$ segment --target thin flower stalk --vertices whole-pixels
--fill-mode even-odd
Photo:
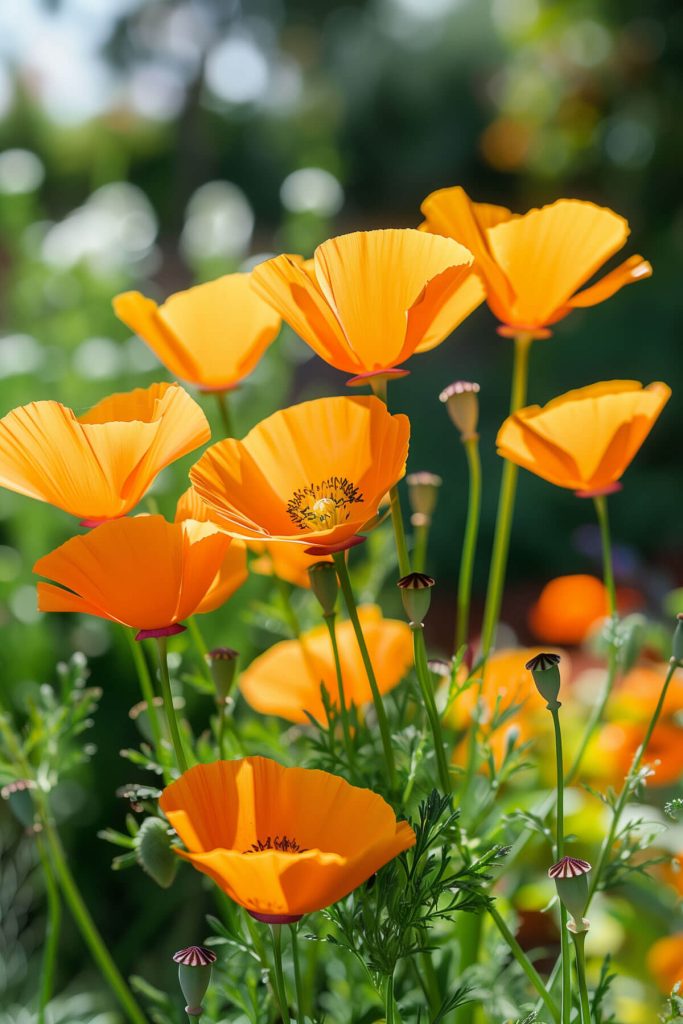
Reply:
[[[408,552],[400,495],[398,488],[398,484],[394,484],[389,490],[391,515],[397,553],[399,573],[402,578],[411,572],[410,558]],[[372,378],[370,382],[374,394],[388,407],[387,382],[382,378]]]
[[[290,1018],[289,1007],[282,961],[282,925],[278,924],[270,925],[273,955],[273,986],[282,1022],[289,1024]]]
[[[424,572],[426,564],[428,546],[431,522],[428,521],[420,523],[414,527],[413,536],[413,545],[412,560],[415,571],[420,572]]]
[[[142,698],[145,703],[147,716],[151,733],[155,757],[157,762],[163,768],[165,780],[168,781],[168,761],[164,747],[155,701],[154,688],[146,659],[142,647],[135,639],[135,634],[125,626],[123,629],[132,655],[139,681]]]
[[[585,945],[586,931],[571,934],[572,936],[574,945],[579,996],[581,1012],[581,1024],[591,1024],[591,1015],[586,976],[585,959]]]
[[[560,1012],[550,993],[547,989],[538,973],[493,903],[488,905],[488,912],[508,946],[515,959],[540,997],[541,1001],[551,1015],[554,1024],[561,1024]]]
[[[215,391],[216,400],[225,438],[229,438],[234,436],[234,429],[230,407],[227,392],[223,390]]]
[[[564,771],[562,737],[559,713],[559,702],[556,706],[548,705],[553,720],[556,760],[556,828],[555,859],[560,860],[564,854]],[[560,904],[560,931],[561,953],[562,991],[562,1024],[570,1024],[572,999],[571,992],[571,968],[569,942],[567,927],[567,912],[563,904]]]
[[[294,973],[296,1000],[296,1016],[297,1024],[305,1024],[304,998],[298,942],[298,929],[296,925],[289,925]]]
[[[333,654],[337,684],[339,704],[339,711],[342,727],[344,745],[350,770],[354,773],[355,767],[355,759],[348,712],[344,690],[343,674],[342,669],[336,632],[336,613],[322,615],[328,630]]]
[[[467,459],[468,471],[468,506],[458,582],[456,632],[454,654],[468,641],[472,583],[475,557],[481,510],[481,463],[478,436],[467,438],[463,443]]]
[[[415,667],[426,712],[429,720],[435,752],[440,783],[444,793],[450,793],[452,788],[451,778],[446,757],[439,713],[436,704],[433,687],[430,676],[423,627],[422,623],[410,623],[413,634]]]
[[[165,637],[156,637],[156,643],[159,660],[160,677],[161,689],[168,726],[176,757],[177,766],[181,773],[187,771],[188,764],[174,708],[168,668],[167,651],[167,642]]]
[[[53,995],[55,973],[61,933],[62,907],[58,883],[51,864],[49,855],[40,833],[36,833],[36,844],[42,868],[47,899],[47,920],[45,932],[45,942],[42,961],[38,1009],[38,1024],[46,1024],[46,1009]]]

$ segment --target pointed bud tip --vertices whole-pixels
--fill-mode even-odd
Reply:
[[[185,966],[196,967],[206,967],[216,962],[217,958],[216,954],[211,950],[205,947],[199,946],[191,946],[173,953],[172,958],[174,962]]]
[[[575,878],[588,873],[593,869],[589,862],[576,858],[565,856],[552,866],[548,871],[548,877],[554,880],[559,879]]]

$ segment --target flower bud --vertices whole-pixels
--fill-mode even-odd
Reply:
[[[308,573],[311,589],[321,606],[324,617],[329,617],[335,614],[339,585],[336,569],[332,561],[316,561],[308,567]]]
[[[554,880],[559,898],[573,919],[573,926],[571,930],[575,932],[588,931],[589,923],[583,916],[589,899],[589,891],[587,875],[591,870],[591,863],[575,858],[565,856],[548,870],[548,876]]]
[[[211,981],[212,965],[217,959],[216,954],[211,950],[201,946],[191,946],[175,953],[172,958],[178,965],[178,975],[180,986],[187,1004],[185,1010],[189,1017],[200,1017],[203,1011],[201,1003]]]
[[[672,644],[672,659],[679,664],[683,664],[683,613],[677,613],[677,621]]]
[[[401,596],[406,614],[412,627],[422,626],[431,602],[431,589],[436,581],[423,573],[413,572],[401,578],[397,584],[401,591]]]
[[[0,796],[9,803],[10,808],[19,823],[27,828],[34,824],[35,811],[33,798],[30,792],[38,787],[33,780],[20,779],[11,782],[2,787],[0,791]]]
[[[428,472],[418,472],[406,475],[406,482],[408,486],[408,496],[412,513],[411,518],[411,524],[417,527],[430,525],[433,512],[435,508],[440,488],[443,482],[441,476]]]
[[[206,660],[210,668],[216,691],[218,703],[225,704],[230,694],[235,678],[239,653],[231,648],[216,648],[206,654]]]
[[[557,710],[561,705],[557,699],[561,683],[559,669],[560,655],[544,652],[535,656],[526,663],[525,668],[530,671],[539,694],[545,699],[549,710]]]
[[[477,432],[479,409],[478,395],[480,388],[478,383],[463,381],[456,381],[444,389],[439,396],[440,401],[446,405],[449,416],[456,427],[460,432],[462,441],[476,440],[478,436]]]
[[[134,839],[134,844],[137,861],[144,871],[162,888],[169,888],[174,880],[178,865],[178,857],[173,853],[170,833],[167,824],[158,817],[149,816],[145,819]]]

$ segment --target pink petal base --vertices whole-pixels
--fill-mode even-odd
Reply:
[[[364,536],[354,535],[346,540],[337,544],[323,545],[314,545],[305,549],[305,554],[313,556],[322,557],[354,547],[364,543],[366,539]]]
[[[176,623],[168,626],[156,628],[139,630],[135,637],[137,641],[153,638],[165,637],[175,635],[184,632],[187,627],[179,623]]]
[[[297,922],[302,919],[303,915],[273,915],[263,914],[246,909],[252,918],[262,923],[274,925],[292,924]]]
[[[607,485],[603,488],[599,488],[594,490],[576,491],[574,492],[577,497],[586,499],[609,495],[621,491],[623,486],[619,481],[617,481]]]
[[[410,371],[397,368],[391,368],[359,374],[351,378],[346,381],[347,386],[354,387],[358,387],[367,384],[371,384],[373,380],[384,380],[397,379],[409,375]]]
[[[519,326],[514,327],[507,325],[498,325],[497,332],[501,337],[513,339],[517,336],[521,334],[529,335],[532,340],[544,340],[552,337],[552,331],[546,328],[532,327],[534,328],[527,328]]]
[[[80,521],[79,525],[86,528],[95,528],[110,520],[106,519],[86,518]]]

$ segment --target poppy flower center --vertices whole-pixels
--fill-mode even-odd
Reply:
[[[290,838],[285,835],[281,836],[277,835],[274,838],[269,836],[264,840],[258,839],[250,847],[242,852],[246,854],[256,853],[271,850],[290,853],[300,853],[307,852],[298,843],[294,837]]]
[[[294,492],[287,505],[287,511],[294,524],[303,530],[332,528],[349,520],[351,504],[363,502],[363,496],[356,485],[345,477],[332,476],[316,484],[311,484]]]

